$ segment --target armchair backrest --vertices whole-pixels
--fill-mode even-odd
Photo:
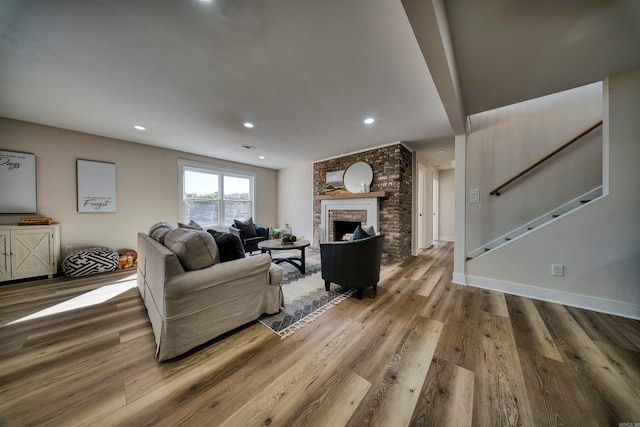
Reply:
[[[343,242],[325,242],[320,244],[322,275],[323,279],[348,287],[357,288],[376,285],[379,280],[384,239],[384,235],[378,235],[358,240]]]
[[[258,224],[254,224],[255,229],[257,236],[251,237],[247,236],[238,228],[232,223],[229,227],[229,232],[238,236],[242,243],[245,252],[252,252],[258,250],[258,242],[269,239],[269,228],[265,226]]]
[[[269,237],[269,227],[264,226],[260,224],[254,224],[257,236],[267,238]],[[235,234],[243,240],[243,241],[248,238],[245,234],[232,223],[229,227],[229,232]]]

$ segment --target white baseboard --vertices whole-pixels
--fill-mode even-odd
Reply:
[[[454,237],[450,236],[440,236],[439,235],[438,240],[443,241],[450,242],[454,242]]]
[[[476,276],[472,276],[466,275],[466,284],[472,286],[545,301],[616,315],[640,320],[640,305],[619,301],[577,294],[551,289],[543,288],[527,285]],[[454,275],[454,283],[459,283],[455,281],[455,272]]]
[[[465,285],[467,284],[466,280],[466,276],[464,274],[456,273],[454,272],[452,276],[452,283],[458,284],[461,285]]]

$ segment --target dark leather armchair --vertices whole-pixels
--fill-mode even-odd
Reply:
[[[380,276],[380,270],[384,239],[383,234],[354,241],[340,242],[326,242],[320,244],[322,276],[325,282],[325,288],[329,292],[331,281],[344,287],[357,289],[357,298],[362,299],[365,287],[372,286],[375,292]]]
[[[245,253],[250,253],[259,250],[257,245],[260,242],[268,239],[269,235],[269,228],[265,226],[258,224],[254,224],[257,235],[256,237],[251,237],[245,236],[243,232],[232,224],[229,227],[229,232],[234,234],[238,236],[242,242]]]

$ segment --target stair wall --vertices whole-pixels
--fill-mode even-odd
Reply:
[[[501,191],[501,196],[489,196],[490,191],[577,135],[602,118],[602,85],[599,83],[471,116],[471,132],[467,135],[466,202],[466,248],[471,249],[479,247],[602,184],[602,126]],[[470,188],[480,188],[480,203],[469,203],[469,192]]]
[[[640,67],[608,76],[604,85],[603,122],[604,196],[573,212],[501,248],[497,248],[478,258],[465,263],[465,280],[467,284],[601,311],[634,318],[640,318],[640,192],[638,188],[640,181],[640,120]],[[564,277],[556,277],[551,275],[551,263],[564,265]]]

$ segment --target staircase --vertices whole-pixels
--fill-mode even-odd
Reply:
[[[466,257],[468,260],[476,258],[487,252],[508,244],[512,241],[518,238],[534,231],[534,230],[543,226],[570,212],[575,210],[602,196],[602,185],[594,189],[531,221],[503,235],[484,245],[469,252]]]

